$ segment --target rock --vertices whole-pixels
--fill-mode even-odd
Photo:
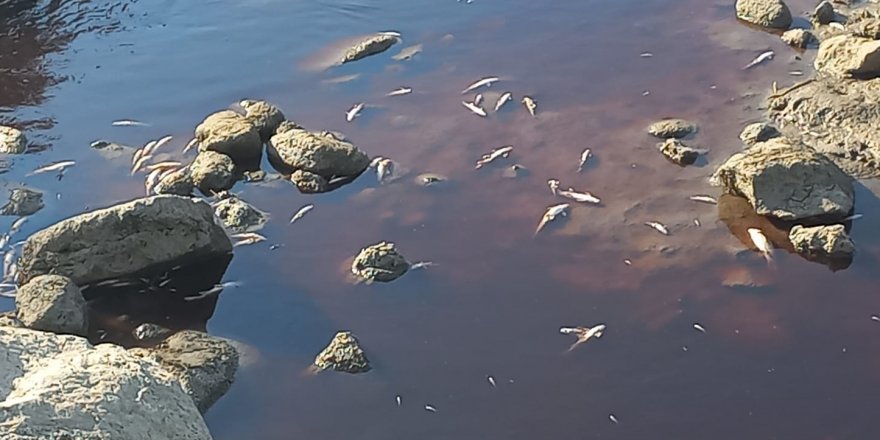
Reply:
[[[768,28],[785,30],[792,24],[792,16],[790,11],[786,4],[781,0],[737,0],[735,6],[737,18],[755,25]]]
[[[200,261],[216,255],[229,253],[233,246],[222,227],[216,222],[212,207],[202,200],[170,195],[159,195],[140,199],[72,217],[33,234],[25,242],[19,264],[20,283],[25,283],[37,276],[52,273],[69,277],[77,286],[112,278],[119,278],[161,264]]]
[[[3,440],[69,439],[86,440],[119,439],[185,440],[208,440],[212,438],[198,410],[171,374],[154,363],[136,358],[120,347],[110,344],[93,347],[83,338],[0,326],[0,408],[0,424]]]
[[[164,339],[173,333],[172,330],[153,323],[143,323],[138,326],[132,331],[132,335],[136,340],[144,342],[155,342]]]
[[[345,331],[337,333],[327,347],[315,357],[314,366],[318,371],[332,370],[349,373],[361,373],[369,371],[371,367],[368,360],[357,339],[351,332]]]
[[[68,278],[57,275],[41,275],[32,279],[26,284],[19,288],[15,299],[16,305],[17,318],[28,328],[62,334],[70,334],[82,336],[86,336],[88,331],[88,315],[86,302],[77,286]]]
[[[854,21],[852,19],[847,21],[847,29],[851,31],[855,36],[862,37],[874,40],[880,39],[880,17],[872,17]]]
[[[760,122],[758,123],[753,123],[746,126],[742,131],[739,136],[740,139],[745,145],[750,146],[760,142],[764,142],[773,138],[780,137],[781,133],[773,126],[766,123]]]
[[[821,42],[814,64],[816,70],[830,75],[846,77],[851,76],[861,78],[872,78],[880,75],[880,41],[849,35],[837,35]]]
[[[804,146],[783,138],[776,138],[756,144],[751,148],[732,156],[718,168],[712,178],[712,184],[723,186],[726,192],[745,197],[759,215],[767,215],[788,221],[817,217],[828,219],[838,219],[847,216],[852,209],[854,203],[853,180],[827,158]]]
[[[787,44],[793,47],[802,49],[806,48],[817,41],[816,37],[810,31],[802,29],[792,29],[782,33],[781,39]]]
[[[192,163],[189,168],[189,174],[194,185],[204,192],[207,193],[223,191],[232,188],[235,182],[235,164],[232,158],[224,154],[206,150],[200,152]]]
[[[0,313],[0,327],[8,327],[25,328],[24,324],[16,317],[16,313],[13,311],[6,312]]]
[[[268,217],[265,213],[236,197],[229,197],[222,200],[214,205],[215,214],[224,224],[230,230],[237,233],[258,231],[267,223]]]
[[[32,190],[25,188],[15,188],[11,190],[9,200],[0,210],[0,215],[27,216],[34,214],[44,207],[42,199],[42,193],[37,191]]]
[[[263,182],[267,177],[267,173],[262,170],[258,170],[254,171],[245,171],[243,174],[244,181],[249,183],[256,182]]]
[[[27,141],[23,132],[15,128],[6,126],[0,126],[0,153],[7,154],[20,154],[24,153],[27,147]]]
[[[262,156],[262,143],[258,129],[247,119],[243,116],[230,110],[223,110],[208,116],[195,130],[195,136],[198,142],[200,152],[207,151],[212,151],[224,154],[238,161],[251,161]]]
[[[328,191],[328,183],[326,179],[316,174],[302,170],[297,170],[292,173],[290,177],[291,182],[295,184],[298,190],[303,193],[309,194],[316,193],[320,193]]]
[[[425,187],[431,187],[436,185],[440,185],[446,183],[449,179],[445,176],[440,174],[434,173],[423,173],[416,176],[415,181],[416,184]]]
[[[835,11],[832,5],[827,1],[821,1],[817,6],[814,11],[812,15],[812,21],[821,25],[826,25],[834,21],[836,17]]]
[[[363,248],[355,258],[352,264],[352,273],[357,276],[365,280],[372,281],[390,282],[398,278],[407,272],[409,264],[405,258],[397,252],[393,243],[385,242],[380,243]]]
[[[186,393],[190,395],[199,411],[204,413],[226,393],[234,381],[234,377],[238,368],[239,356],[234,346],[227,341],[198,331],[186,330],[175,334],[153,348],[135,348],[128,351],[136,356],[153,360],[176,377]]]
[[[683,138],[698,131],[698,126],[692,122],[682,119],[675,118],[673,119],[665,119],[652,123],[647,129],[649,134],[662,139],[675,138]]]
[[[343,54],[340,64],[343,64],[361,59],[371,55],[377,54],[385,51],[401,40],[398,36],[387,34],[379,34],[369,37],[349,48]]]
[[[795,251],[802,255],[814,257],[820,257],[834,259],[842,259],[851,258],[855,251],[855,247],[845,230],[845,226],[841,224],[826,226],[805,227],[801,225],[797,225],[792,228],[789,234],[789,238],[794,247]]]
[[[242,100],[239,104],[246,111],[245,119],[251,123],[258,131],[262,142],[267,142],[275,132],[281,123],[286,120],[281,110],[274,105],[265,101],[249,100]]]
[[[690,147],[677,139],[671,138],[663,142],[656,144],[661,153],[669,160],[681,166],[685,166],[693,164],[700,155],[700,151]]]
[[[311,192],[320,192],[332,188],[329,184],[325,189],[319,180],[309,174],[317,175],[327,182],[341,177],[350,180],[358,176],[369,166],[370,160],[368,156],[350,143],[339,139],[330,132],[319,133],[293,128],[278,131],[271,139],[268,145],[269,158],[272,165],[282,173],[301,171],[294,180],[298,187],[307,188]]]
[[[184,196],[189,196],[193,193],[195,186],[192,176],[190,175],[189,168],[185,168],[173,172],[167,175],[158,182],[154,188],[154,193],[159,194],[177,195]]]

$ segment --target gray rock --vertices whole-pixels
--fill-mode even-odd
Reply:
[[[337,333],[327,347],[320,353],[316,357],[313,366],[318,371],[325,371],[330,370],[349,373],[361,373],[369,371],[371,367],[368,360],[357,339],[351,332],[345,331]]]
[[[226,393],[234,381],[235,374],[238,368],[239,356],[234,346],[228,341],[198,331],[186,330],[175,334],[153,348],[135,348],[128,351],[136,356],[154,360],[178,379],[186,393],[190,395],[199,411],[204,413]]]
[[[770,216],[789,221],[817,217],[828,219],[838,219],[847,216],[854,204],[854,194],[852,179],[827,158],[803,145],[795,143],[785,138],[773,138],[732,156],[718,168],[712,178],[712,184],[723,187],[726,192],[746,198],[758,214]]]
[[[351,270],[353,274],[362,279],[369,281],[391,282],[406,273],[409,268],[409,264],[405,258],[396,250],[394,243],[382,242],[362,249],[353,261]]]
[[[758,123],[753,123],[746,126],[739,135],[740,140],[747,146],[751,146],[757,143],[767,141],[773,138],[780,137],[781,133],[772,125],[760,122]]]
[[[172,172],[163,178],[155,185],[154,192],[158,194],[188,196],[192,195],[195,185],[192,177],[189,171],[189,167]]]
[[[254,232],[260,230],[268,220],[268,215],[236,197],[229,197],[218,202],[214,206],[215,214],[224,224],[228,229],[236,233],[247,232]]]
[[[752,24],[763,27],[775,29],[788,29],[792,22],[792,16],[790,11],[786,4],[781,0],[737,0],[735,6],[737,18]]]
[[[816,70],[833,76],[844,77],[852,76],[861,78],[876,77],[880,74],[880,41],[849,35],[836,35],[821,42],[814,64]]]
[[[793,47],[803,49],[813,44],[817,41],[816,37],[810,31],[803,29],[792,29],[782,33],[781,39],[787,44]]]
[[[320,182],[314,183],[316,179],[308,174],[314,174],[329,182],[335,178],[344,177],[353,179],[362,173],[369,166],[370,160],[368,156],[350,143],[339,139],[331,133],[317,133],[299,129],[293,128],[278,131],[270,140],[268,150],[270,162],[280,172],[285,173],[289,172],[302,171],[297,179],[292,179],[300,188],[300,181],[318,187],[322,186]]]
[[[236,160],[249,161],[262,156],[262,144],[258,129],[247,119],[243,116],[230,110],[224,110],[208,116],[195,130],[195,134],[199,147],[199,151],[212,151],[224,154]]]
[[[701,153],[699,150],[690,147],[678,139],[670,138],[663,142],[657,144],[659,151],[670,161],[681,166],[685,166],[693,164],[699,157]]]
[[[399,37],[387,34],[379,34],[368,37],[345,51],[340,62],[342,64],[358,60],[368,56],[384,52],[395,44],[400,41]]]
[[[17,312],[13,311],[6,312],[0,313],[0,327],[8,327],[25,328],[24,324],[16,317],[16,313]]]
[[[291,174],[290,179],[300,192],[307,194],[320,193],[328,191],[328,183],[326,179],[317,174],[303,170],[296,170]]]
[[[15,188],[11,190],[9,200],[0,210],[0,215],[28,216],[34,214],[44,207],[41,192],[36,191],[25,188]]]
[[[855,251],[855,247],[845,230],[845,226],[841,224],[836,225],[808,227],[797,225],[792,228],[789,234],[789,238],[796,252],[805,256],[835,259],[842,259],[851,258]]]
[[[19,265],[21,282],[25,283],[37,276],[52,273],[70,277],[78,286],[111,278],[119,278],[161,264],[175,263],[181,260],[196,261],[231,251],[232,245],[222,226],[217,223],[211,205],[198,199],[168,195],[162,195],[143,198],[69,218],[31,235],[24,244]]]
[[[173,331],[169,329],[153,323],[142,323],[132,331],[132,335],[136,340],[144,342],[153,342],[162,340],[171,335]]]
[[[245,117],[258,131],[262,142],[267,142],[275,132],[281,123],[286,120],[284,114],[274,105],[265,101],[249,100],[242,100],[239,104],[246,112]]]
[[[817,6],[814,11],[812,15],[812,20],[816,23],[823,25],[826,25],[834,21],[836,17],[835,11],[832,5],[827,1],[821,1]]]
[[[154,363],[136,358],[120,347],[108,343],[93,347],[83,338],[0,326],[0,408],[0,424],[3,440],[72,439],[83,440],[132,439],[170,440],[208,440],[212,438],[196,407],[172,375]]]
[[[32,279],[26,284],[19,288],[15,299],[16,305],[17,318],[28,328],[62,334],[70,334],[82,336],[86,336],[88,332],[88,315],[86,302],[77,286],[68,278],[57,275],[41,275]]]
[[[698,131],[698,125],[684,119],[674,118],[669,119],[665,119],[652,123],[647,129],[649,134],[662,139],[675,138],[683,138]]]
[[[7,154],[21,154],[25,152],[27,145],[27,141],[23,132],[15,128],[6,126],[0,126],[0,153]]]
[[[217,192],[227,190],[233,187],[235,183],[235,164],[232,158],[226,155],[212,151],[201,151],[189,167],[189,174],[194,185],[206,193]]]

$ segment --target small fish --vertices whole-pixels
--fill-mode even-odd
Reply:
[[[462,101],[462,105],[463,105],[468,109],[475,114],[482,117],[486,117],[488,115],[487,114],[484,109],[470,102]]]
[[[422,52],[423,46],[422,44],[418,44],[401,49],[399,53],[391,57],[393,61],[400,61],[409,60],[418,54]]]
[[[701,227],[701,223],[699,219],[697,218],[696,217],[693,221],[695,226],[697,227]]]
[[[799,70],[791,70],[793,71],[789,71],[789,75],[794,76],[803,76],[804,74],[804,72]]]
[[[585,203],[598,204],[602,201],[597,197],[588,192],[580,192],[574,191],[571,187],[566,190],[562,190],[558,191],[558,195],[578,202]]]
[[[365,105],[364,103],[357,103],[346,112],[346,121],[349,122],[353,121],[361,112]]]
[[[559,331],[563,334],[573,334],[577,336],[576,342],[571,345],[567,351],[569,352],[573,351],[576,347],[592,338],[601,338],[606,327],[604,324],[599,324],[593,327],[561,327]]]
[[[418,261],[420,262],[413,263],[411,264],[409,269],[411,270],[415,270],[422,269],[435,265],[436,264],[430,261]]]
[[[653,53],[648,52],[644,52],[640,54],[640,57],[644,58],[648,58],[653,57]]]
[[[154,157],[151,155],[142,155],[138,160],[132,167],[131,171],[131,175],[133,175],[140,171],[146,163],[148,161]]]
[[[463,90],[461,94],[465,94],[471,91],[484,86],[489,87],[494,83],[500,80],[500,78],[493,76],[491,77],[486,77],[479,80],[473,83]]]
[[[477,106],[480,106],[483,100],[483,96],[482,93],[478,93],[475,97],[473,101],[473,104]]]
[[[386,178],[392,174],[394,169],[394,163],[392,160],[385,158],[377,163],[376,166],[377,177],[379,184],[384,183]]]
[[[147,151],[146,150],[144,154],[151,154],[158,149],[169,142],[169,141],[173,139],[172,135],[168,135],[160,139]]]
[[[496,382],[493,376],[489,375],[491,376],[487,376],[487,380],[490,385],[494,388],[497,387]]]
[[[554,196],[557,195],[560,184],[560,181],[556,179],[548,179],[547,183],[551,191],[551,192]]]
[[[390,97],[394,96],[399,96],[406,95],[412,93],[413,89],[409,87],[400,87],[396,89],[395,89],[385,95]]]
[[[349,82],[355,80],[361,76],[360,72],[355,74],[345,75],[337,77],[322,80],[321,82],[325,84],[339,84]]]
[[[613,414],[609,414],[609,419],[612,423],[617,424],[619,424],[619,422],[615,415]]]
[[[582,152],[579,159],[579,162],[577,170],[578,173],[581,173],[584,167],[591,156],[591,148],[587,148],[582,151]]]
[[[396,37],[401,37],[402,35],[400,32],[396,31],[381,31],[383,32],[378,32],[377,35],[389,36]]]
[[[10,238],[10,234],[7,233],[0,236],[0,249],[4,249],[8,243]]]
[[[535,231],[536,236],[544,227],[548,223],[554,220],[559,216],[567,216],[567,211],[570,205],[568,204],[559,204],[548,207],[546,211],[538,225]]]
[[[159,181],[159,178],[163,171],[162,169],[155,169],[149,173],[145,181],[145,190],[147,197],[151,194],[156,185]]]
[[[702,333],[706,333],[706,329],[700,324],[698,323],[694,323],[693,326],[694,329]]]
[[[135,120],[125,119],[121,120],[117,120],[112,122],[111,125],[116,126],[148,126],[149,124]]]
[[[193,138],[187,143],[182,152],[185,154],[191,149],[197,146],[199,141],[198,138]]]
[[[536,116],[537,103],[534,99],[528,96],[524,96],[522,99],[523,104],[531,116]]]
[[[67,160],[49,164],[38,168],[29,173],[28,176],[49,172],[56,171],[62,172],[66,169],[75,165],[76,162],[72,160]]]
[[[505,158],[508,157],[513,148],[512,146],[508,145],[498,148],[494,149],[490,152],[482,156],[481,159],[476,162],[475,169],[479,169],[485,165],[490,163],[501,157]]]
[[[424,407],[425,410],[429,412],[437,412],[437,408],[432,405],[428,404],[427,403]]]
[[[244,245],[248,245],[260,242],[266,240],[266,237],[256,233],[238,233],[230,237],[238,240],[233,245],[233,247],[236,247]]]
[[[747,70],[764,62],[770,60],[774,57],[775,53],[772,51],[767,51],[762,53],[742,68],[742,70]]]
[[[843,24],[836,22],[832,22],[828,23],[828,25],[830,28],[837,30],[845,30],[845,28],[843,25]]]
[[[669,232],[666,226],[661,223],[654,221],[649,221],[651,222],[646,222],[645,225],[650,227],[654,229],[660,233],[664,235],[669,235]]]
[[[240,287],[241,283],[234,281],[228,281],[219,284],[215,284],[212,288],[201,292],[195,295],[184,297],[183,299],[187,301],[195,301],[220,292],[225,288],[229,288]]]
[[[842,220],[843,222],[855,220],[859,219],[863,217],[863,214],[859,213],[857,213],[846,217],[843,219]]]
[[[291,218],[289,222],[291,224],[302,218],[310,211],[314,208],[314,204],[308,204],[299,209]]]
[[[134,151],[132,158],[131,164],[133,165],[143,156],[145,149],[146,151],[147,146],[149,146],[156,141],[152,141],[143,147]]]
[[[512,99],[512,93],[510,92],[504,92],[497,100],[494,106],[494,111],[497,112],[509,101]]]
[[[398,407],[399,405],[399,408],[402,404],[402,397],[400,395],[396,395],[395,398]]]
[[[9,231],[9,235],[13,235],[18,232],[23,224],[27,222],[28,219],[27,216],[22,216],[15,220],[10,227]]]
[[[13,287],[8,289],[0,290],[0,297],[15,298],[16,298],[17,292],[17,288],[13,286]]]
[[[3,271],[4,279],[10,279],[10,272],[15,259],[15,253],[14,249],[8,251],[4,254],[3,261]]]
[[[768,263],[772,261],[772,246],[764,233],[760,229],[756,228],[749,228],[747,231],[751,240],[757,249],[757,250],[761,252]]]
[[[177,161],[165,161],[157,163],[146,166],[147,171],[153,171],[158,170],[163,171],[169,169],[176,169],[182,166],[182,163]]]
[[[689,197],[689,201],[690,200],[697,202],[705,203],[714,205],[718,203],[716,198],[706,195],[694,195]]]
[[[630,266],[632,265],[632,261],[629,259],[624,259],[623,261],[625,265]]]
[[[872,315],[871,318],[872,320],[876,322],[880,322],[880,316],[876,315]]]

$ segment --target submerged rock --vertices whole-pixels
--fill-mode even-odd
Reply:
[[[226,155],[212,151],[201,151],[189,167],[189,173],[193,184],[205,193],[218,192],[227,190],[233,187],[235,183],[235,164],[232,158]]]
[[[371,55],[377,54],[385,51],[400,41],[399,37],[391,34],[379,34],[369,37],[349,48],[343,54],[340,64],[343,64],[361,59]]]
[[[88,319],[86,302],[77,286],[68,278],[57,275],[43,275],[34,278],[19,289],[15,299],[17,317],[26,327],[49,332],[85,336],[88,331]]]
[[[5,154],[21,154],[25,152],[27,145],[27,141],[23,132],[15,128],[6,126],[0,126],[0,153]]]
[[[173,172],[161,179],[154,188],[154,192],[157,194],[164,194],[185,196],[189,196],[193,193],[195,186],[192,176],[190,174],[189,167],[187,167]]]
[[[789,221],[817,217],[828,219],[839,219],[848,215],[854,205],[854,192],[851,178],[824,156],[804,146],[783,138],[774,138],[732,156],[718,168],[712,178],[712,184],[723,186],[726,192],[745,197],[759,215],[766,215]]]
[[[688,146],[678,139],[670,138],[663,142],[656,144],[661,153],[670,161],[681,166],[691,165],[697,160],[701,153],[699,150],[692,148]]]
[[[265,225],[268,220],[268,216],[264,213],[246,202],[236,197],[229,197],[218,202],[214,205],[215,213],[229,230],[237,233],[258,231]]]
[[[314,367],[319,371],[331,370],[349,373],[361,373],[369,371],[371,367],[368,360],[357,339],[351,332],[345,331],[337,333],[328,346],[315,358]]]
[[[737,0],[735,6],[737,18],[752,24],[763,27],[775,29],[786,29],[792,24],[792,16],[790,11],[786,4],[781,0]]]
[[[159,195],[140,199],[68,218],[30,236],[25,243],[19,263],[21,282],[25,283],[37,276],[52,273],[69,277],[78,285],[129,275],[155,265],[174,263],[179,260],[196,261],[231,251],[232,245],[223,228],[215,222],[213,210],[209,204],[201,200],[171,195]]]
[[[195,130],[195,134],[199,147],[199,151],[212,151],[224,154],[236,160],[251,161],[262,156],[262,144],[259,131],[247,118],[230,110],[223,110],[208,116]]]
[[[817,41],[816,37],[810,31],[803,29],[792,29],[782,33],[781,39],[787,44],[793,47],[802,49],[806,48]]]
[[[353,274],[365,280],[372,281],[389,282],[394,280],[406,273],[409,268],[409,264],[405,258],[396,251],[394,243],[382,242],[377,244],[363,248],[355,258],[351,269]]]
[[[880,76],[880,41],[849,35],[838,35],[825,40],[820,44],[818,53],[814,62],[814,66],[819,72],[837,76],[852,76],[862,78]]]
[[[836,14],[832,4],[827,1],[821,1],[817,6],[814,11],[812,15],[812,21],[818,24],[822,25],[826,25],[834,21],[836,17]]]
[[[328,181],[340,178],[352,180],[369,167],[370,160],[368,156],[350,143],[339,139],[330,132],[317,133],[295,128],[289,129],[279,129],[269,142],[268,152],[270,161],[279,172],[296,174],[291,178],[303,192],[321,192],[326,190]]]
[[[44,207],[41,192],[36,191],[25,188],[15,188],[11,190],[9,200],[0,210],[0,215],[27,216],[34,214]]]
[[[262,142],[267,142],[271,137],[282,122],[285,121],[285,116],[278,107],[266,101],[250,100],[242,100],[239,104],[246,111],[245,119],[251,123],[258,131]]]
[[[670,119],[665,119],[652,123],[647,129],[649,134],[662,139],[675,138],[682,138],[697,132],[698,126],[691,122],[683,119],[674,118]]]
[[[855,246],[846,232],[844,224],[836,224],[838,225],[807,227],[798,224],[792,228],[789,234],[789,238],[794,247],[795,251],[802,255],[813,257],[818,257],[834,259],[842,259],[851,258],[855,251]]]
[[[773,126],[766,123],[761,122],[757,123],[753,123],[746,126],[739,135],[740,140],[747,146],[751,146],[757,143],[764,142],[776,137],[780,137],[781,133]]]

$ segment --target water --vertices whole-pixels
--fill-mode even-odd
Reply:
[[[47,205],[22,228],[25,235],[81,211],[140,196],[143,180],[128,175],[128,158],[105,159],[87,146],[97,138],[136,146],[168,134],[176,136],[166,151],[177,155],[202,117],[244,97],[268,99],[309,129],[340,130],[370,154],[391,157],[411,172],[392,183],[380,186],[370,174],[334,193],[304,196],[288,184],[236,186],[242,197],[272,215],[264,243],[237,249],[223,280],[243,283],[221,295],[206,326],[211,333],[241,341],[249,347],[234,387],[205,417],[216,439],[359,438],[595,438],[838,439],[867,438],[880,427],[872,410],[880,378],[880,324],[869,318],[880,310],[874,289],[880,244],[871,224],[880,212],[873,181],[857,187],[859,219],[851,229],[860,251],[851,267],[836,272],[778,249],[772,268],[746,247],[742,231],[761,219],[719,220],[718,207],[687,201],[689,194],[717,194],[705,178],[740,145],[736,135],[745,123],[761,118],[761,100],[774,79],[782,87],[797,81],[788,70],[809,70],[811,51],[800,60],[776,38],[735,22],[730,1],[556,1],[552,7],[532,1],[340,1],[220,0],[209,2],[2,2],[5,32],[0,51],[0,119],[28,128],[36,153],[12,159],[12,170],[2,176],[8,188],[23,182],[45,192]],[[346,261],[365,245],[392,240],[410,261],[431,260],[438,265],[382,285],[353,285],[346,281]],[[648,122],[666,116],[690,117],[702,126],[694,142],[711,150],[706,164],[682,169],[664,161],[643,131]],[[368,375],[303,374],[315,355],[343,328],[356,332],[375,368]],[[384,54],[324,72],[317,68],[340,42],[353,36],[390,29],[403,33],[405,42]],[[603,198],[602,207],[576,206],[568,221],[531,237],[544,208],[556,202],[544,183],[550,177]],[[486,74],[504,78],[490,92],[512,91],[518,99],[501,113],[482,120],[462,108],[460,89]],[[605,336],[565,353],[573,338],[557,333],[562,325],[592,325],[606,323]],[[36,166],[64,158],[79,162],[60,182],[50,175],[24,177]],[[472,164],[485,152],[506,143],[516,147],[510,159],[475,172]],[[423,188],[411,183],[418,173],[431,171],[451,177],[449,187]],[[400,63],[389,60],[401,47],[420,43],[425,49],[415,60]],[[743,73],[741,67],[768,47],[778,53],[771,63]],[[342,114],[356,101],[371,104],[356,122],[346,123]],[[539,101],[539,118],[529,117],[517,101],[525,93]],[[584,174],[576,175],[577,156],[588,146],[596,156]],[[503,168],[514,162],[529,168],[527,177],[504,179]],[[109,122],[125,117],[148,122],[149,127],[113,128]],[[293,227],[286,220],[307,202],[317,207]],[[404,84],[416,90],[409,96],[385,99],[384,94]],[[673,232],[666,238],[642,224],[661,220]],[[790,1],[795,15],[812,7],[811,1]],[[339,85],[324,81],[353,73],[359,78]],[[739,282],[757,284],[751,288],[725,286]]]

